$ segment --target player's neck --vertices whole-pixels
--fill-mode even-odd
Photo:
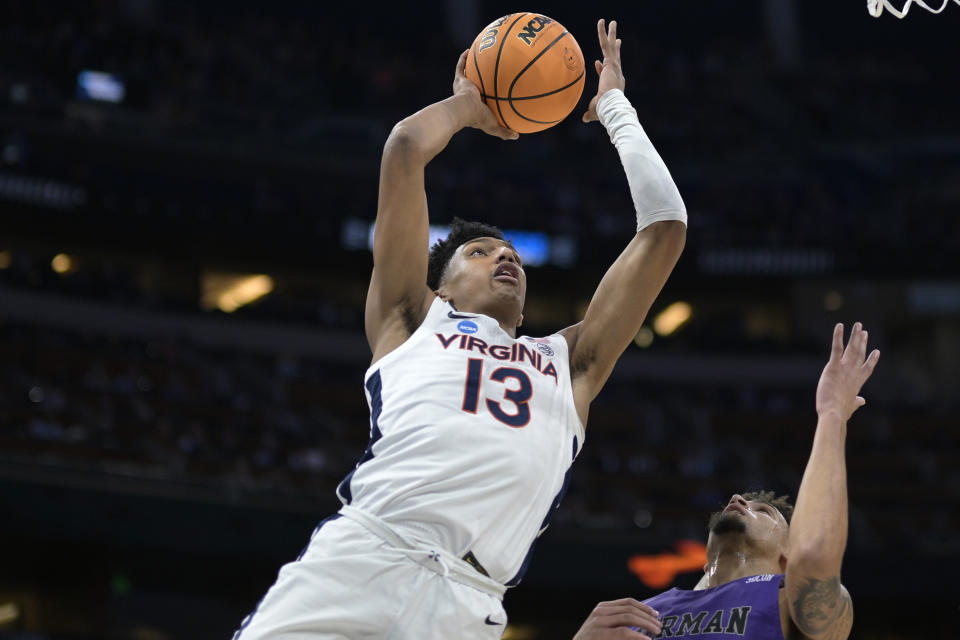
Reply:
[[[503,331],[513,338],[516,338],[517,332],[517,327],[519,319],[516,315],[515,306],[504,304],[498,304],[491,306],[485,310],[480,312],[495,319]]]
[[[708,581],[707,587],[714,587],[745,577],[763,574],[773,574],[781,572],[777,560],[758,555],[742,547],[730,547],[717,551],[709,556],[705,569]]]
[[[502,330],[506,333],[512,338],[516,339],[517,335],[516,327],[506,326],[503,322],[499,322],[500,326]]]
[[[517,337],[517,328],[519,319],[515,315],[515,310],[505,305],[479,306],[468,303],[461,305],[456,304],[450,301],[458,311],[465,313],[481,314],[492,318],[497,321],[503,331],[513,338]]]

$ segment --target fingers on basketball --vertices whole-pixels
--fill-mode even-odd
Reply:
[[[458,60],[456,67],[456,75],[460,75],[464,73],[466,65],[466,62],[469,51],[469,49],[465,49],[461,54]]]
[[[499,132],[498,136],[505,140],[516,140],[519,138],[519,134],[512,130],[497,125]]]
[[[596,120],[597,118],[595,114],[595,104],[592,100],[591,103],[588,107],[588,110],[583,114],[581,119],[583,123],[588,123]]]

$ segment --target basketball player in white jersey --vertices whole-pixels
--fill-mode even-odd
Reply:
[[[518,136],[500,126],[464,72],[466,51],[457,63],[452,96],[405,118],[394,127],[384,147],[374,245],[374,267],[366,303],[365,331],[374,356],[364,381],[371,412],[370,444],[355,469],[338,487],[343,509],[319,526],[299,559],[283,567],[276,582],[235,635],[235,639],[400,638],[500,638],[508,621],[501,603],[505,588],[517,584],[526,569],[534,543],[563,494],[571,465],[583,442],[589,406],[639,328],[679,257],[685,243],[686,211],[676,186],[625,97],[615,21],[607,29],[602,19],[597,26],[604,62],[595,62],[599,87],[582,120],[602,122],[619,152],[637,211],[637,233],[604,276],[581,322],[545,338],[518,338],[527,285],[522,258],[493,226],[458,221],[448,238],[428,252],[428,216],[423,169],[461,128],[472,127],[507,140]]]

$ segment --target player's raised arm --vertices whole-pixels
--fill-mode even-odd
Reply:
[[[447,144],[452,136],[464,127],[474,127],[504,139],[516,139],[517,134],[498,125],[491,111],[481,102],[478,90],[464,74],[466,50],[457,63],[451,97],[426,107],[395,125],[385,144],[382,159],[373,254],[374,264],[365,310],[365,331],[375,361],[401,344],[421,323],[431,301],[431,292],[426,284],[429,239],[427,203],[424,185],[424,168]]]
[[[584,421],[589,404],[604,384],[617,360],[635,336],[652,304],[675,266],[685,243],[687,213],[678,190],[667,168],[639,123],[636,113],[623,93],[625,82],[621,66],[620,45],[614,21],[606,30],[604,20],[598,22],[598,33],[604,61],[594,63],[599,76],[598,90],[582,120],[586,122],[600,120],[607,130],[621,158],[637,214],[637,234],[607,272],[594,295],[582,321],[563,332],[570,345],[571,370],[578,413]]]
[[[845,350],[843,344],[843,325],[838,324],[834,331],[831,355],[818,384],[816,399],[818,421],[811,454],[804,473],[790,527],[788,558],[785,573],[785,587],[791,618],[803,637],[813,640],[847,638],[852,625],[853,614],[850,596],[840,581],[840,572],[847,539],[848,513],[845,458],[846,423],[855,410],[866,403],[858,393],[872,373],[880,354],[876,349],[866,358],[867,336],[860,323],[855,323]]]

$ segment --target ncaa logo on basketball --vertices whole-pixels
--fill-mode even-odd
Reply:
[[[555,355],[554,351],[549,345],[541,343],[537,343],[536,346],[538,350],[546,356],[551,357]]]
[[[522,30],[518,32],[517,37],[527,45],[531,46],[539,33],[549,24],[554,21],[540,14],[529,21]]]
[[[477,332],[478,328],[477,324],[471,321],[467,320],[462,320],[457,326],[458,330],[463,333],[468,334],[473,334]]]

